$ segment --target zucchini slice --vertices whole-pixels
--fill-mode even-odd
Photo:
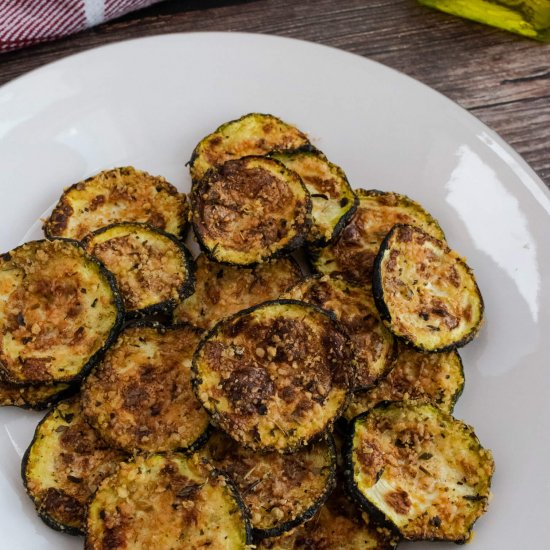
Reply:
[[[40,410],[46,409],[69,394],[73,388],[70,384],[63,383],[47,385],[20,385],[7,382],[0,379],[0,406],[14,406],[27,409]]]
[[[382,401],[409,401],[428,402],[434,404],[447,413],[451,413],[457,400],[462,392],[464,384],[464,377],[462,361],[456,350],[440,353],[424,353],[400,344],[398,355],[389,374],[379,382],[376,386],[365,392],[354,394],[343,416],[350,421],[356,416],[372,408]]]
[[[99,365],[90,374],[83,385],[82,398],[85,416],[105,441],[114,447],[131,452],[138,450],[153,452],[195,448],[206,436],[210,418],[193,393],[191,382],[191,361],[202,332],[191,325],[179,325],[166,328],[154,323],[140,322],[125,328]]]
[[[18,384],[50,384],[58,382],[69,382],[80,378],[94,365],[117,334],[123,319],[122,302],[112,277],[98,261],[87,255],[79,243],[63,240],[29,242],[0,257],[0,373],[6,381]]]
[[[215,432],[200,452],[218,469],[227,473],[235,483],[245,504],[249,511],[255,539],[276,536],[311,518],[323,503],[334,486],[336,460],[334,444],[330,436],[291,454],[283,454],[275,452],[265,453],[254,452],[238,444],[222,432]]]
[[[397,193],[358,189],[355,193],[359,199],[359,204],[355,213],[335,242],[324,248],[312,247],[308,251],[310,261],[319,273],[340,275],[348,280],[360,283],[371,282],[373,264],[383,239],[393,226],[398,223],[403,223],[417,226],[438,239],[444,240],[444,234],[436,220],[416,202],[405,196]]]
[[[265,155],[273,151],[284,151],[304,148],[309,149],[313,148],[306,135],[293,126],[289,125],[273,115],[256,113],[250,113],[238,119],[223,124],[212,133],[201,140],[196,147],[189,162],[192,179],[196,181],[202,179],[208,170],[221,165],[230,160],[252,155]]]
[[[357,208],[359,200],[355,195],[342,169],[336,165],[328,161],[320,151],[295,151],[283,153],[276,153],[271,156],[280,161],[288,168],[294,171],[299,175],[311,196],[312,204],[312,225],[308,238],[308,243],[315,246],[324,246],[331,242],[338,236]]]
[[[443,242],[412,226],[398,224],[392,229],[383,242],[376,260],[373,279],[373,291],[376,304],[387,327],[396,335],[403,338],[418,349],[433,352],[440,352],[463,346],[474,338],[480,327],[483,316],[483,301],[472,272],[461,257]]]
[[[177,300],[187,297],[194,289],[194,272],[191,255],[185,246],[172,235],[153,228],[145,224],[131,223],[121,223],[102,228],[86,237],[83,243],[88,252],[100,260],[115,277],[123,299],[126,312],[132,316],[147,315],[156,313],[169,312],[175,307]]]
[[[211,550],[246,550],[250,541],[250,529],[245,508],[232,482],[220,472],[211,471],[194,459],[177,453],[136,456],[132,462],[122,463],[114,475],[104,480],[89,506],[85,550],[112,550],[117,549],[148,550],[159,549],[186,550],[203,548]]]
[[[177,236],[183,236],[189,220],[189,208],[185,194],[179,193],[175,187],[159,176],[154,176],[131,167],[120,167],[100,173],[65,189],[53,212],[44,224],[43,229],[48,238],[61,237],[80,240],[90,233],[111,224],[128,221],[143,222]]]
[[[297,263],[290,257],[281,258],[260,264],[252,268],[229,266],[210,261],[206,255],[202,254],[196,259],[195,292],[186,299],[180,302],[174,311],[173,316],[175,322],[187,322],[204,329],[210,329],[221,319],[244,309],[265,301],[276,299],[285,291],[300,281],[304,277]]]
[[[349,339],[342,325],[327,313],[311,305],[292,300],[278,300],[258,305],[219,322],[200,342],[193,359],[193,374],[196,394],[217,425],[237,441],[254,450],[290,452],[308,444],[313,438],[330,429],[347,404],[354,376],[354,367]]]
[[[315,276],[307,279],[297,285],[287,292],[284,297],[303,301],[333,312],[342,323],[349,333],[355,351],[356,373],[354,391],[368,388],[391,369],[393,360],[396,354],[396,343],[392,334],[385,327],[381,320],[373,300],[370,284],[359,286],[338,278],[327,276]]]
[[[87,502],[96,489],[102,479],[112,474],[120,461],[125,460],[125,454],[108,447],[84,419],[79,398],[75,397],[69,400],[61,402],[47,414],[38,426],[33,439],[23,458],[22,473],[26,490],[33,501],[41,518],[52,528],[74,534],[83,534],[85,523]]]
[[[297,174],[289,170],[280,162],[266,157],[249,156],[241,159],[229,161],[218,168],[212,170],[201,180],[193,185],[191,195],[193,228],[199,244],[212,260],[235,265],[252,265],[291,251],[302,245],[311,225],[311,202],[309,194]]]
[[[472,428],[430,404],[392,403],[386,402],[359,416],[353,422],[349,441],[346,472],[350,491],[361,507],[378,510],[398,528],[403,537],[409,540],[442,540],[461,543],[467,541],[474,522],[486,511],[490,494],[490,484],[494,466],[491,452],[482,447]]]
[[[354,507],[340,487],[336,487],[326,502],[311,520],[299,526],[290,532],[277,537],[263,539],[257,546],[258,550],[393,550],[397,547],[398,537],[392,531],[373,522],[365,512],[361,513]]]

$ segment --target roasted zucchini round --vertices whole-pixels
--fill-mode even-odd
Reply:
[[[238,119],[225,123],[212,133],[201,140],[196,147],[189,162],[191,175],[194,182],[201,179],[209,169],[222,165],[226,161],[252,155],[264,155],[274,151],[282,151],[300,149],[313,149],[306,135],[293,126],[289,125],[273,115],[256,113],[250,113]]]
[[[195,293],[179,303],[173,313],[174,322],[188,322],[204,329],[210,329],[221,319],[239,311],[265,301],[276,299],[285,291],[300,281],[303,276],[298,264],[290,257],[281,258],[260,264],[252,268],[223,265],[209,260],[206,255],[202,254],[196,259]]]
[[[288,168],[296,172],[300,177],[311,196],[312,204],[312,225],[307,239],[309,244],[317,246],[324,246],[331,242],[337,237],[356,210],[359,200],[355,195],[342,169],[328,161],[320,151],[292,151],[294,152],[275,153],[271,156],[280,161]]]
[[[0,256],[0,373],[6,381],[18,384],[48,384],[73,381],[84,375],[95,363],[117,334],[123,319],[122,303],[113,278],[98,261],[87,255],[78,243],[66,240],[42,241],[28,243]]]
[[[462,543],[468,540],[473,524],[486,510],[490,494],[490,484],[494,466],[491,453],[482,447],[472,428],[431,404],[391,403],[386,402],[355,418],[349,437],[346,472],[350,491],[359,504],[367,510],[377,510],[396,526],[404,538],[411,540],[442,540]]]
[[[120,461],[124,460],[126,455],[107,446],[87,423],[83,417],[79,397],[74,397],[69,400],[61,402],[47,414],[38,426],[33,439],[23,458],[22,467],[22,475],[27,492],[32,499],[41,518],[52,528],[74,534],[80,534],[84,532],[87,502],[103,478],[112,474]]]
[[[395,224],[404,223],[420,227],[425,231],[440,240],[444,240],[444,234],[436,220],[416,202],[405,196],[397,193],[358,189],[355,193],[359,199],[359,204],[355,213],[334,243],[324,248],[312,247],[308,251],[310,261],[319,273],[341,275],[346,279],[360,284],[371,281],[373,264],[384,237]]]
[[[252,265],[296,249],[304,242],[311,224],[311,202],[309,194],[297,174],[289,170],[280,162],[266,157],[251,156],[230,161],[208,172],[203,179],[193,185],[191,195],[193,228],[199,244],[212,260],[235,265]]]
[[[62,383],[47,385],[22,385],[9,383],[0,379],[0,406],[14,406],[27,409],[40,410],[46,409],[59,400],[69,395],[73,389],[73,385]]]
[[[177,192],[176,188],[160,176],[153,176],[130,167],[122,167],[102,172],[67,188],[63,193],[52,213],[43,226],[47,238],[62,237],[80,240],[90,233],[108,225],[127,221],[143,222],[177,236],[182,236],[188,224],[189,208],[185,194]]]
[[[356,373],[354,391],[365,389],[369,387],[392,368],[392,363],[396,353],[396,343],[392,335],[385,327],[380,318],[371,293],[370,285],[359,286],[339,278],[327,276],[317,276],[306,279],[287,292],[283,297],[304,301],[333,312],[346,328],[350,336],[355,351]]]
[[[451,413],[457,400],[462,392],[464,384],[464,376],[461,358],[456,350],[440,353],[427,353],[418,351],[400,344],[398,355],[389,374],[376,385],[368,391],[354,394],[343,416],[350,421],[356,416],[372,408],[382,401],[415,401],[432,403],[446,412]]]
[[[257,546],[258,550],[395,550],[399,538],[392,531],[373,522],[365,512],[361,513],[354,507],[340,487],[336,487],[326,502],[311,520],[280,536],[264,539]]]
[[[290,452],[308,444],[312,439],[330,428],[347,404],[354,376],[354,366],[349,338],[342,325],[324,311],[306,303],[290,300],[279,300],[261,304],[219,322],[202,340],[193,357],[193,374],[196,393],[216,424],[237,441],[254,450]]]
[[[141,322],[125,328],[99,365],[90,374],[83,385],[82,396],[84,412],[88,421],[111,446],[131,452],[138,450],[153,452],[195,448],[205,437],[209,423],[209,417],[193,393],[191,382],[191,358],[203,332],[189,325],[179,325],[166,328],[154,323]]]
[[[171,311],[175,307],[177,300],[185,298],[194,290],[194,269],[191,255],[181,241],[177,240],[174,236],[141,223],[121,223],[102,228],[86,237],[83,242],[88,252],[96,257],[114,274],[123,299],[127,315],[138,316]]]
[[[375,263],[373,281],[374,298],[382,319],[394,334],[404,339],[418,349],[432,352],[448,350],[465,345],[475,337],[481,325],[483,314],[483,301],[472,272],[463,260],[442,241],[437,240],[418,228],[412,226],[397,224],[388,234],[381,247]]]
[[[222,432],[218,431],[213,434],[200,452],[201,456],[205,456],[216,468],[227,473],[235,483],[246,507],[248,508],[255,539],[276,536],[311,518],[323,503],[334,486],[336,460],[334,444],[330,436],[291,454],[282,454],[277,452],[261,453],[252,451],[238,444]]]
[[[208,469],[196,460],[177,453],[136,456],[133,461],[121,464],[117,472],[103,481],[89,506],[85,550],[110,550],[128,548],[135,550],[150,550],[159,549],[186,550],[207,548],[211,550],[246,550],[250,542],[250,529],[245,508],[232,482],[223,474]]]

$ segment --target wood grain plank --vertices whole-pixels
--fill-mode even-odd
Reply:
[[[550,146],[548,117],[550,108],[550,44],[541,44],[505,32],[431,10],[411,0],[306,0],[299,2],[292,0],[170,0],[63,40],[0,56],[0,84],[41,65],[79,51],[128,38],[173,32],[206,31],[238,31],[266,33],[303,39],[336,47],[376,60],[416,78],[441,92],[468,109],[500,134],[521,153],[550,188]]]

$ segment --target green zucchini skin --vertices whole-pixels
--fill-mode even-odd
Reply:
[[[193,183],[203,178],[208,169],[221,165],[226,161],[252,155],[265,155],[277,151],[281,152],[290,150],[311,151],[316,150],[305,134],[293,126],[270,114],[258,113],[248,113],[239,118],[222,124],[212,133],[203,138],[194,149],[188,163]],[[212,158],[219,157],[214,161],[208,160],[201,167],[201,158],[206,148],[213,146],[221,145],[221,150],[212,153]],[[271,140],[265,127],[276,127],[287,137]],[[240,137],[228,147],[228,145],[235,136]],[[251,127],[246,129],[247,123]]]
[[[372,284],[374,300],[382,319],[390,331],[409,345],[421,351],[430,352],[445,352],[465,346],[476,337],[483,322],[484,310],[484,302],[471,268],[453,251],[443,242],[431,236],[419,228],[405,224],[396,224],[384,238],[374,263]],[[394,238],[398,238],[399,234],[405,232],[420,235],[427,240],[438,245],[449,255],[453,255],[459,265],[471,279],[473,283],[473,294],[477,297],[479,310],[477,322],[472,325],[469,331],[460,338],[453,340],[447,344],[426,345],[420,341],[420,337],[408,335],[396,330],[393,325],[394,320],[385,299],[383,266],[386,258],[386,253],[392,249]]]
[[[355,372],[355,364],[351,357],[351,349],[349,345],[345,349],[346,355],[340,364],[342,369],[342,380],[338,381],[341,390],[346,387],[345,396],[335,412],[324,423],[322,428],[311,427],[313,433],[309,433],[302,437],[298,437],[291,443],[286,442],[279,444],[275,442],[268,444],[262,443],[257,424],[254,429],[255,435],[253,440],[250,434],[238,435],[229,433],[228,429],[224,427],[224,414],[219,412],[217,406],[213,407],[209,405],[210,396],[203,392],[201,386],[205,383],[199,367],[199,361],[207,344],[232,325],[247,322],[246,318],[251,316],[264,309],[281,306],[298,307],[310,312],[314,315],[321,315],[329,320],[334,329],[349,341],[349,336],[346,330],[333,313],[301,301],[280,298],[250,307],[220,321],[209,331],[205,335],[197,347],[193,358],[192,369],[192,375],[193,387],[197,396],[211,416],[213,424],[219,427],[240,443],[252,450],[265,452],[276,451],[284,453],[292,453],[305,446],[331,430],[334,423],[345,409],[351,396],[351,388],[354,382]],[[260,412],[256,412],[258,422],[264,415]]]
[[[312,202],[312,214],[313,222],[307,240],[308,246],[317,247],[323,247],[335,241],[342,230],[347,224],[357,209],[359,199],[353,191],[343,170],[338,166],[330,162],[321,151],[291,151],[283,153],[271,153],[270,156],[280,161],[290,169],[295,171],[302,179],[311,196]],[[319,200],[335,202],[339,195],[338,205],[340,209],[340,216],[336,221],[323,219],[323,213],[316,208],[316,204],[324,204]]]
[[[46,239],[33,241],[23,244],[9,252],[0,255],[0,261],[10,261],[13,256],[27,247],[38,247],[47,246],[53,243],[61,243],[75,247],[81,253],[84,260],[94,265],[100,275],[107,283],[111,296],[111,302],[117,312],[109,331],[102,344],[88,359],[74,376],[61,376],[47,381],[40,379],[22,379],[13,377],[0,359],[0,376],[7,382],[17,385],[40,385],[45,383],[55,383],[60,382],[78,385],[87,375],[94,366],[98,363],[117,337],[122,327],[125,316],[123,301],[114,276],[106,269],[104,265],[93,256],[88,254],[80,242],[72,239],[64,238]]]
[[[418,540],[452,542],[462,544],[468,541],[471,534],[474,523],[485,513],[490,495],[491,478],[494,470],[494,463],[490,452],[482,447],[472,428],[431,404],[417,404],[413,402],[400,402],[384,401],[367,411],[354,418],[350,426],[344,442],[343,452],[345,467],[345,486],[346,490],[360,508],[364,510],[377,521],[389,527],[406,540],[414,541]],[[471,442],[468,450],[474,448],[484,456],[487,477],[486,481],[485,494],[475,496],[471,498],[463,497],[467,501],[482,502],[481,507],[460,534],[455,535],[454,537],[435,534],[426,534],[424,529],[420,534],[412,531],[407,531],[408,523],[401,529],[394,520],[367,498],[359,488],[355,475],[354,444],[355,433],[359,425],[368,420],[370,415],[383,414],[394,410],[407,409],[427,410],[440,418],[445,422],[451,421],[462,430],[468,432]],[[429,525],[439,528],[442,520],[437,516],[439,523],[429,521]],[[377,474],[377,479],[383,476],[386,466],[382,466],[381,470]],[[392,428],[388,425],[386,432]],[[424,515],[430,513],[428,508]]]
[[[311,215],[312,205],[310,195],[300,177],[294,172],[286,168],[284,164],[274,158],[250,155],[226,162],[220,166],[210,169],[201,180],[194,182],[191,191],[191,203],[192,225],[196,239],[201,249],[210,260],[229,265],[251,267],[268,260],[282,257],[299,248],[305,243],[312,223]],[[215,185],[219,188],[209,199],[220,200],[221,188],[227,196],[227,189],[223,189],[225,181],[228,188],[230,180],[240,181],[232,174],[241,172],[241,183],[233,186],[242,194],[247,190],[243,182],[245,177],[249,178],[252,173],[258,170],[262,171],[263,186],[266,179],[283,179],[295,202],[294,211],[278,213],[276,218],[272,216],[271,220],[288,231],[287,235],[279,236],[271,241],[253,245],[249,240],[242,243],[242,249],[237,250],[229,243],[220,242],[220,238],[210,234],[214,229],[211,223],[205,222],[202,213],[211,188]],[[256,227],[252,232],[253,237],[258,240],[255,234],[263,232],[261,227]],[[245,199],[244,196],[238,205],[231,205],[227,208],[240,207]],[[234,236],[230,230],[223,234],[229,239]],[[264,233],[261,240],[266,242],[267,238]],[[230,197],[231,202],[235,202],[234,198]]]
[[[101,228],[85,237],[82,242],[84,247],[88,249],[93,247],[94,239],[99,238],[106,233],[112,232],[122,228],[126,228],[130,231],[135,229],[136,233],[143,232],[148,232],[160,238],[168,239],[172,244],[176,246],[180,254],[186,273],[183,283],[178,290],[178,299],[174,298],[170,298],[138,309],[132,309],[126,308],[126,319],[137,319],[152,316],[156,316],[171,315],[179,300],[183,300],[189,296],[194,292],[195,280],[195,263],[192,255],[183,242],[171,234],[145,223],[131,222],[122,222]],[[124,294],[121,292],[122,299],[124,300]],[[117,276],[113,274],[115,281]],[[93,249],[89,253],[93,254]]]

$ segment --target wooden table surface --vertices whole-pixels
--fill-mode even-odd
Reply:
[[[0,55],[0,85],[30,70],[73,53],[129,38],[174,32],[197,31],[240,31],[262,33],[299,38],[332,46],[371,58],[403,72],[429,85],[463,106],[497,132],[524,157],[546,184],[550,188],[550,46],[425,8],[410,0],[169,0],[62,40]]]

